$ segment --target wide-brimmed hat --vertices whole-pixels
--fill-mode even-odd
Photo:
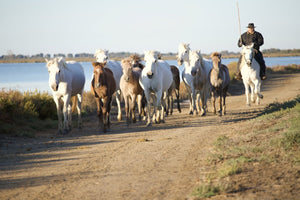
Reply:
[[[247,27],[245,28],[255,28],[257,26],[254,26],[254,23],[249,23]]]

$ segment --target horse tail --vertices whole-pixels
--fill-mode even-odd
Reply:
[[[77,107],[78,101],[78,100],[77,96],[73,96],[72,98],[71,96],[72,106],[72,114],[74,112]]]

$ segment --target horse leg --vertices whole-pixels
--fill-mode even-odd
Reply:
[[[168,96],[167,92],[161,93],[163,92],[158,92],[157,95],[157,116],[156,118],[158,123],[163,122],[161,123],[165,123],[164,116],[164,108],[166,106],[162,104],[165,104],[166,100],[168,97]],[[160,112],[159,114],[159,109],[161,109]],[[162,102],[161,100],[162,98]]]
[[[70,95],[66,95],[64,96],[63,97],[63,107],[64,123],[64,130],[63,132],[64,134],[68,132],[69,131],[68,118],[68,109],[70,102]]]
[[[118,116],[117,117],[118,121],[121,121],[122,119],[121,102],[120,104],[121,96],[121,92],[122,91],[118,90],[116,92],[116,99],[118,110]]]
[[[131,102],[130,109],[131,110],[130,113],[131,111],[132,121],[134,123],[136,123],[135,111],[136,99],[137,97],[134,93],[131,98]]]
[[[142,95],[139,94],[137,97],[138,111],[139,122],[140,121],[141,121],[142,107]]]
[[[192,104],[191,102],[192,108],[192,112],[189,113],[191,114],[199,114],[197,112],[195,103],[196,93],[194,89],[195,88],[192,88],[191,95],[191,100]]]
[[[102,128],[103,128],[103,115],[102,111],[103,103],[100,98],[96,98],[97,108],[97,113],[99,121],[99,127]]]
[[[215,101],[215,93],[213,90],[211,93],[211,100],[213,108],[213,113],[216,114]]]
[[[223,90],[222,94],[223,102],[222,108],[223,106],[222,110],[222,114],[225,115],[226,115],[226,103],[225,103],[227,92],[228,87],[225,87]]]
[[[108,106],[107,109],[107,126],[109,132],[110,130],[110,123],[111,125],[110,118],[110,114],[112,103],[112,95],[109,99],[107,106]]]
[[[171,109],[170,113],[172,116],[173,110],[173,102],[174,104],[173,99],[173,94],[171,92],[170,99],[170,103]]]
[[[255,87],[254,85],[255,89],[255,91],[254,91],[257,96],[257,99],[256,104],[259,105],[260,103],[260,98],[263,98],[263,96],[260,92],[261,82],[258,80],[257,79],[254,83]]]
[[[245,89],[246,103],[247,106],[250,106],[249,95],[249,85],[243,78],[243,81]]]
[[[127,96],[124,95],[125,109],[126,120],[126,124],[129,125],[130,124],[129,111],[129,96],[125,95]]]
[[[58,122],[58,134],[61,134],[62,132],[62,126],[63,128],[62,119],[62,111],[61,113],[62,106],[58,98],[54,97],[53,99],[54,99],[56,106],[57,110]]]
[[[201,110],[201,116],[204,116],[206,114],[205,101],[205,90],[201,90],[200,92],[200,96]]]
[[[72,107],[70,103],[69,103],[67,111],[68,110],[67,114],[68,112],[68,129],[71,130],[72,128]]]
[[[78,128],[81,129],[82,127],[82,123],[81,112],[82,98],[82,92],[79,94],[77,94],[77,98],[78,100],[77,105],[78,119]]]
[[[251,102],[254,103],[255,103],[255,87],[254,83],[252,83],[250,84],[251,94]]]
[[[103,103],[102,111],[103,121],[103,132],[105,133],[107,132],[108,124],[108,115],[107,117],[109,104],[110,103],[108,97],[105,97],[102,99]]]
[[[196,112],[195,111],[194,116],[195,114],[199,114],[201,110],[200,107],[201,106],[200,103],[200,93],[197,93],[196,96],[195,100]]]
[[[179,92],[179,88],[178,90],[176,89],[175,88],[175,92],[177,100],[177,108],[179,113],[181,113],[180,103],[179,100],[179,95],[180,97]]]
[[[219,105],[220,109],[219,112],[219,116],[222,116],[223,111],[222,106],[222,98],[223,94],[222,93],[222,89],[220,89],[219,100]]]
[[[148,127],[152,125],[151,123],[150,114],[150,105],[151,99],[150,92],[147,90],[144,91],[147,102],[147,121],[146,126]]]
[[[170,115],[169,114],[170,104],[170,97],[169,94],[165,101],[165,108],[166,116]]]
[[[189,85],[188,87],[186,83],[185,86],[186,84],[187,93],[191,95],[188,95],[190,106],[190,107],[189,111],[190,109],[189,114],[190,115],[194,114],[193,113],[193,101],[191,88],[189,88]]]

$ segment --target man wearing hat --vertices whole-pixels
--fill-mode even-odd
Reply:
[[[264,43],[264,39],[261,33],[258,32],[254,30],[255,28],[254,23],[249,23],[247,27],[248,28],[247,32],[246,32],[241,35],[241,37],[238,42],[238,46],[240,47],[243,45],[247,46],[248,45],[252,45],[250,44],[254,43],[254,46],[253,47],[255,52],[255,56],[254,57],[259,64],[260,66],[260,76],[262,80],[265,80],[266,78],[265,72],[266,68],[262,53],[261,53],[259,49]],[[241,78],[240,65],[242,56],[240,56],[237,67],[237,72],[236,79],[240,80]]]

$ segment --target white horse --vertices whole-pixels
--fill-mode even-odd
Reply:
[[[178,52],[177,59],[178,65],[182,65],[184,62],[184,69],[182,73],[182,79],[184,83],[189,94],[190,106],[190,110],[189,114],[197,114],[196,103],[196,93],[200,94],[201,96],[199,88],[201,88],[203,98],[203,102],[204,101],[202,106],[205,110],[201,110],[201,115],[205,115],[206,106],[207,98],[210,92],[210,88],[208,80],[209,80],[208,77],[209,73],[212,68],[212,62],[208,61],[208,60],[203,58],[199,50],[194,52],[193,64],[191,65],[190,60],[191,62],[190,55],[192,51],[190,49],[189,44],[180,44],[178,48]],[[203,86],[200,85],[194,84],[194,81],[196,73],[192,74],[192,71],[197,72],[196,65],[200,65],[202,70],[203,70],[204,78],[205,85]],[[200,84],[199,79],[198,77],[197,83]],[[199,95],[197,98],[197,103],[199,99]],[[200,111],[199,108],[198,111]],[[198,70],[199,71],[200,67]]]
[[[164,122],[164,106],[162,106],[162,102],[165,103],[167,97],[167,93],[173,81],[172,73],[169,65],[165,62],[161,60],[158,60],[158,52],[152,51],[146,51],[144,57],[145,63],[145,67],[142,71],[142,74],[140,80],[140,84],[144,90],[147,101],[147,126],[151,126],[150,112],[150,108],[151,92],[152,94],[154,107],[153,122],[160,123],[160,121]],[[159,109],[161,109],[161,113],[159,113]],[[155,112],[157,117],[155,119]],[[157,112],[156,107],[158,107]]]
[[[241,55],[242,53],[241,68],[241,72],[244,85],[245,89],[246,101],[246,105],[250,106],[249,95],[249,85],[251,89],[251,100],[254,104],[255,101],[257,105],[260,104],[260,98],[263,98],[263,96],[260,92],[261,83],[260,72],[260,68],[259,63],[255,60],[254,55],[253,43],[252,45],[246,46],[243,45]],[[255,95],[256,97],[256,102],[255,99]]]
[[[80,129],[82,125],[81,114],[81,110],[82,94],[84,89],[85,79],[84,71],[81,65],[75,61],[71,61],[67,62],[62,58],[55,58],[49,61],[46,59],[49,75],[49,85],[51,89],[53,94],[53,98],[56,104],[57,109],[58,121],[58,129],[59,133],[67,133],[71,128],[72,120],[70,100],[72,96],[73,104],[74,107],[77,100],[78,121],[78,125]],[[62,124],[62,120],[61,111],[63,111],[64,120],[64,124]],[[63,105],[61,102],[62,99]]]
[[[118,114],[117,118],[119,122],[120,121],[122,120],[121,105],[120,103],[121,99],[120,80],[123,73],[122,67],[120,63],[121,62],[110,60],[108,58],[108,51],[106,50],[101,50],[97,49],[94,56],[96,57],[97,62],[104,63],[105,65],[105,67],[109,68],[113,73],[116,83],[116,99],[118,110]]]

